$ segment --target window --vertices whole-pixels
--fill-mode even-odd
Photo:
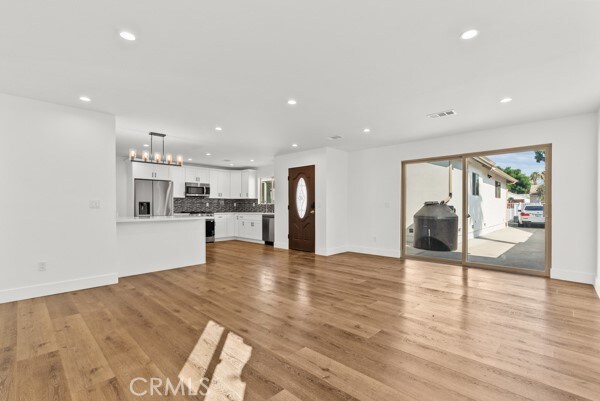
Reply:
[[[274,178],[260,178],[259,182],[260,184],[260,203],[265,204],[274,204],[274,197],[275,193],[274,184]]]
[[[306,214],[307,206],[307,189],[304,177],[299,179],[297,186],[296,195],[296,204],[298,215],[302,220]]]
[[[472,173],[472,180],[471,185],[472,191],[472,195],[477,196],[479,196],[480,193],[479,188],[479,178],[480,178],[479,174],[475,173]]]
[[[501,182],[497,181],[495,181],[495,197],[497,198],[501,198]]]

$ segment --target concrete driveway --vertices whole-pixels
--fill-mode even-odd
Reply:
[[[531,269],[543,271],[545,267],[545,229],[542,225],[538,227],[507,227],[477,238],[469,240],[469,254],[468,258],[470,262]],[[410,255],[415,255],[442,258],[454,260],[461,260],[461,251],[447,252],[426,251],[407,245],[406,251]]]

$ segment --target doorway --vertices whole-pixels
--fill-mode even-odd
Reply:
[[[479,267],[537,275],[549,276],[551,264],[551,145],[534,146],[473,153],[436,158],[405,161],[402,164],[402,256],[407,259],[421,259],[459,264],[468,267]]]
[[[315,165],[291,168],[288,173],[289,201],[288,211],[289,219],[289,249],[315,253]]]

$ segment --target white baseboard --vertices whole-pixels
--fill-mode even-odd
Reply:
[[[346,252],[348,252],[348,247],[346,246],[342,246],[338,247],[332,248],[327,248],[320,254],[326,256],[330,256]]]
[[[275,248],[284,249],[289,249],[289,245],[288,242],[275,242],[274,245]]]
[[[118,275],[114,273],[112,274],[102,275],[63,281],[47,283],[24,287],[8,289],[0,291],[0,304],[10,302],[39,297],[57,294],[66,292],[75,291],[118,283]]]
[[[594,284],[595,278],[595,273],[590,273],[577,271],[567,270],[552,268],[550,272],[551,279],[556,279],[581,283],[590,284]]]
[[[401,255],[400,250],[375,248],[359,246],[349,246],[346,251],[353,252],[367,254],[387,257],[400,258]]]
[[[215,239],[215,242],[221,242],[234,240],[239,241],[255,243],[260,244],[265,244],[265,241],[238,237],[225,237],[227,238],[223,238]]]
[[[600,299],[600,274],[598,274],[596,278],[594,286],[598,296],[599,296]]]

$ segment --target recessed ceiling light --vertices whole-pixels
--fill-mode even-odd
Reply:
[[[206,153],[206,156],[211,156],[211,153]]]
[[[214,130],[218,131],[222,131],[222,127],[218,126],[214,128],[216,129]]]
[[[119,34],[122,39],[129,41],[134,41],[136,40],[136,36],[132,33],[127,31],[121,31]]]
[[[461,34],[461,39],[465,40],[469,40],[474,38],[478,36],[479,35],[479,31],[475,29],[471,29],[466,31]]]
[[[365,133],[370,133],[371,132],[370,128],[366,128],[362,131]]]
[[[512,102],[513,99],[509,97],[505,97],[500,100],[500,103],[508,103]]]
[[[147,144],[142,145],[145,147],[149,147],[151,145]]]
[[[234,166],[234,164],[232,163],[230,163],[229,166]]]
[[[298,147],[298,144],[294,143],[295,144],[290,145],[295,148]]]
[[[89,102],[92,100],[89,97],[85,96],[81,96],[79,99],[84,102]]]
[[[288,105],[296,105],[297,103],[298,102],[294,99],[289,99],[287,102]]]
[[[186,160],[191,161],[194,159],[189,158]]]
[[[250,159],[250,162],[254,162],[255,160],[254,159]]]

